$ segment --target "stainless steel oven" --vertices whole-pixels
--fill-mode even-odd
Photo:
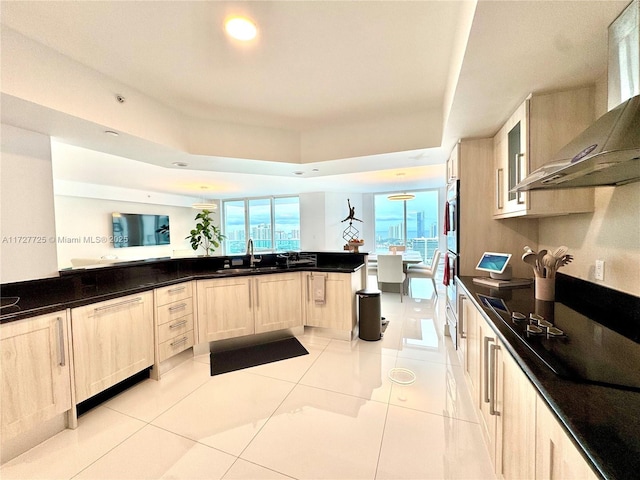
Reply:
[[[455,277],[458,273],[459,257],[458,259],[460,238],[459,237],[459,180],[455,180],[447,186],[446,202],[444,216],[444,229],[447,239],[447,251],[445,257],[445,276],[444,283],[446,287],[446,308],[447,324],[450,336],[455,347],[458,348],[457,324],[458,320],[457,291],[457,287]]]

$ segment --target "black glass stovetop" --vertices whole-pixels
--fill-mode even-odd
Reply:
[[[640,343],[597,322],[560,302],[538,302],[536,312],[521,311],[511,311],[505,302],[498,298],[477,293],[478,299],[499,317],[535,355],[557,374],[565,378],[633,390],[640,391]]]

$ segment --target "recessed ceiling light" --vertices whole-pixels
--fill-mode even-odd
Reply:
[[[188,165],[187,163],[183,162],[173,162],[172,165],[179,167],[187,167]]]
[[[305,173],[302,171],[294,171],[293,174],[299,176],[303,175]]]
[[[241,17],[231,17],[225,23],[225,30],[230,36],[238,40],[247,41],[254,39],[257,34],[257,28],[255,24],[247,18]]]
[[[110,135],[116,137],[120,136],[119,135],[119,133],[115,131],[108,130],[104,132],[105,134]]]

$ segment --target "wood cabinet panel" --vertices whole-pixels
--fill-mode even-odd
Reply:
[[[235,277],[220,279],[202,280],[197,282],[197,302],[199,337],[199,342],[206,342],[252,334],[255,332],[253,313],[252,309],[254,300],[252,289],[251,277]]]
[[[186,300],[192,298],[193,294],[193,289],[192,282],[185,282],[176,285],[172,285],[156,289],[156,307],[164,305],[181,300]]]
[[[192,329],[174,336],[158,345],[158,361],[161,362],[181,352],[194,345],[194,331]]]
[[[494,137],[494,203],[493,210],[495,218],[507,218],[520,216],[541,217],[594,211],[594,188],[534,191],[515,194],[508,192],[518,181],[544,164],[548,163],[558,151],[595,121],[594,90],[591,86],[565,91],[530,95],[516,110]]]
[[[187,332],[194,329],[194,322],[193,315],[191,314],[157,326],[157,340],[159,344],[180,336],[185,334]]]
[[[157,324],[160,325],[173,321],[188,315],[193,315],[193,302],[191,297],[173,302],[157,308],[156,312],[157,316]]]
[[[355,326],[356,319],[355,310],[355,293],[359,288],[361,275],[357,274],[339,273],[322,273],[311,272],[304,275],[305,321],[306,325],[350,332]],[[316,278],[324,278],[325,302],[315,302],[313,294],[313,285]]]
[[[539,480],[553,480],[557,479],[568,480],[594,480],[598,478],[577,449],[542,398],[538,397],[536,404],[536,441],[535,478]]]
[[[280,273],[255,277],[254,282],[256,302],[254,307],[255,319],[255,333],[261,333],[295,327],[303,325],[301,285],[301,275],[298,271],[294,273]]]
[[[72,408],[70,358],[67,313],[63,311],[52,314],[34,317],[0,325],[0,352],[2,368],[0,369],[1,403],[1,429],[3,441],[11,439]]]
[[[138,294],[76,308],[71,310],[73,338],[74,366],[76,382],[76,401],[81,402],[154,364],[153,297],[152,291]]]

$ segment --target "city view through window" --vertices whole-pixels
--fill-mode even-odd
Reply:
[[[439,226],[438,201],[438,190],[429,190],[428,191],[414,192],[415,199],[406,201],[398,201],[388,200],[388,194],[375,195],[375,248],[377,253],[388,253],[392,246],[405,246],[407,251],[415,251],[421,254],[423,261],[431,258],[434,252],[438,247]]]
[[[300,251],[300,222],[299,197],[277,197],[227,201],[223,202],[223,217],[225,240],[225,253],[228,255],[245,254],[249,237],[253,239],[255,253],[262,252]]]
[[[255,253],[300,251],[300,210],[298,197],[274,197],[223,201],[223,232],[226,237],[224,248],[226,255],[242,255],[246,253],[248,238],[253,239]],[[375,220],[375,252],[380,253],[387,253],[392,245],[405,246],[407,250],[419,252],[424,260],[429,260],[438,247],[439,223],[437,190],[414,192],[415,198],[408,201],[392,201],[387,198],[388,194],[378,194],[374,196]]]

